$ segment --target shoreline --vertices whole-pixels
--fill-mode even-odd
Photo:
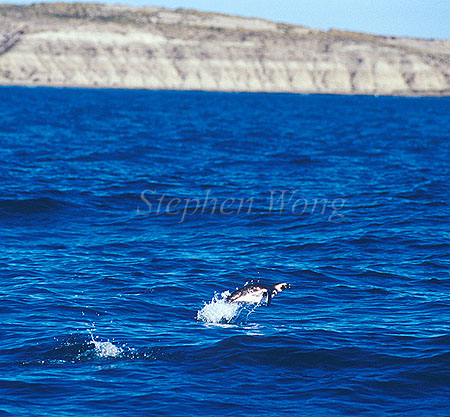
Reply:
[[[223,93],[236,94],[277,94],[300,95],[308,96],[311,95],[324,96],[328,95],[333,96],[343,96],[382,97],[394,97],[417,98],[445,98],[450,97],[450,90],[442,92],[418,92],[411,94],[398,93],[388,94],[382,93],[378,94],[357,92],[357,93],[340,92],[288,91],[248,90],[238,90],[190,89],[164,88],[127,87],[119,86],[78,85],[34,84],[30,83],[24,84],[0,84],[0,88],[12,88],[16,87],[33,88],[75,89],[98,90],[125,90],[134,91],[187,92]]]

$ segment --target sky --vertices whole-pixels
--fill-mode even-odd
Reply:
[[[96,0],[102,3],[136,5],[141,6],[148,5],[175,8],[179,7],[233,14],[251,17],[258,17],[281,22],[303,25],[315,28],[327,30],[331,28],[387,35],[431,38],[450,39],[450,0],[219,0]],[[9,0],[15,3],[31,3],[39,0]]]

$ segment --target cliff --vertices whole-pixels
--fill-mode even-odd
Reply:
[[[174,10],[152,7],[135,8],[126,6],[74,3],[43,3],[30,5],[0,5],[0,85],[34,85],[199,90],[316,93],[421,95],[450,95],[450,41],[380,36],[333,30],[326,32],[305,27],[277,23],[259,19],[254,19],[181,9]]]

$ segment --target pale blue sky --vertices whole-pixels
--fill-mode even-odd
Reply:
[[[351,30],[390,35],[401,35],[431,38],[439,38],[450,39],[450,0],[220,0],[106,0],[101,3],[116,3],[134,5],[153,5],[174,8],[180,7],[197,9],[207,11],[214,11],[253,17],[260,17],[277,21],[304,25],[325,30],[332,28]],[[14,3],[30,3],[34,0],[18,1]]]

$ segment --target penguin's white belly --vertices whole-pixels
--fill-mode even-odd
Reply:
[[[254,304],[260,303],[264,297],[267,293],[267,289],[258,289],[260,290],[255,290],[251,292],[247,293],[241,295],[233,301],[236,302],[240,302]]]

